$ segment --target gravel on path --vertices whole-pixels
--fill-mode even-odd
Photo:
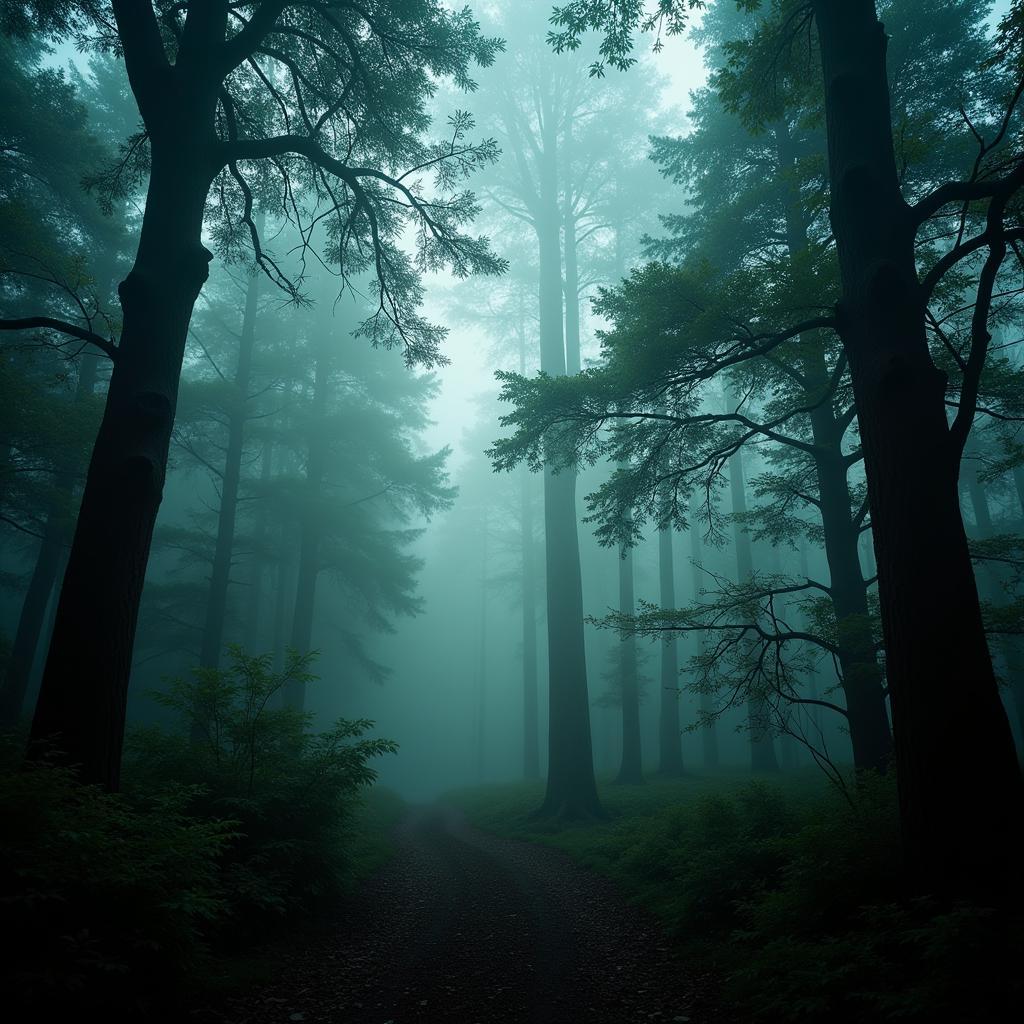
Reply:
[[[233,1024],[321,1024],[627,1024],[709,1024],[726,1021],[707,1005],[708,980],[689,973],[654,919],[619,895],[610,881],[591,874],[558,850],[487,835],[471,828],[457,810],[438,806],[414,809],[396,832],[396,852],[385,868],[365,885],[336,930],[285,956],[268,984],[229,1002],[215,1018]]]

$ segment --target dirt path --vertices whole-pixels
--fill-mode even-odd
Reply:
[[[468,827],[456,811],[435,807],[415,810],[397,832],[397,853],[383,873],[367,884],[341,934],[306,949],[284,963],[278,979],[227,1008],[226,1019],[241,1024],[274,1024],[297,1021],[349,1024],[627,1024],[715,1021],[715,1015],[694,1009],[699,980],[689,977],[652,920],[622,900],[609,883],[579,868],[558,851],[484,835]]]

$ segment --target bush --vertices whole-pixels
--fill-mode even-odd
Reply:
[[[190,787],[189,812],[203,819],[231,819],[239,835],[223,857],[223,885],[233,928],[223,936],[229,940],[273,926],[273,920],[307,915],[330,908],[351,881],[350,837],[352,812],[359,806],[359,793],[376,779],[370,760],[398,748],[390,740],[362,738],[373,722],[340,720],[324,733],[312,731],[312,715],[281,704],[290,687],[309,685],[311,657],[290,652],[283,673],[272,672],[270,655],[251,656],[232,646],[226,670],[195,669],[191,679],[174,681],[157,699],[178,714],[185,729],[176,735],[152,729],[136,731],[129,740],[125,771],[132,791],[155,792],[169,780]]]
[[[220,883],[221,861],[236,836],[232,822],[197,819],[186,811],[193,794],[170,786],[152,800],[133,802],[78,783],[70,770],[45,764],[0,774],[0,810],[6,838],[0,848],[0,897],[4,910],[4,932],[8,939],[6,998],[16,1007],[72,1003],[79,1008],[141,1007],[148,993],[196,967],[206,952],[205,936],[222,924],[227,910]]]
[[[354,816],[361,806],[361,793],[376,779],[369,760],[397,748],[391,741],[363,738],[372,722],[340,720],[327,732],[313,732],[311,715],[278,705],[286,687],[311,683],[310,658],[291,654],[284,672],[273,673],[269,656],[250,656],[234,647],[226,670],[197,670],[190,679],[174,681],[159,701],[178,713],[183,731],[139,730],[129,734],[124,769],[125,792],[113,795],[79,783],[70,769],[44,762],[21,771],[13,756],[0,777],[0,809],[7,837],[0,849],[0,893],[6,913],[5,934],[16,936],[16,955],[8,961],[16,1005],[37,1009],[66,1004],[127,1011],[161,1003],[214,952],[223,953],[267,937],[280,926],[333,909],[361,866],[381,860],[380,842],[358,836]]]

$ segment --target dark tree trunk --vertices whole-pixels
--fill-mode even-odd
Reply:
[[[556,473],[547,465],[544,470],[544,507],[549,679],[549,744],[548,775],[545,799],[538,813],[568,818],[603,815],[594,777],[584,636],[582,586],[575,495],[575,475],[568,471]],[[538,240],[541,369],[555,377],[566,374],[566,352],[563,338],[561,261],[554,138],[548,138],[545,146],[547,157],[541,189],[542,205],[536,225]]]
[[[838,417],[833,400],[827,396],[830,386],[830,372],[825,359],[825,343],[819,331],[801,336],[800,365],[808,387],[805,404],[812,409],[809,416],[816,451],[814,456],[825,550],[830,573],[831,599],[837,623],[838,659],[846,705],[846,716],[856,770],[884,770],[891,760],[892,744],[881,670],[874,647],[867,589],[859,558],[859,526],[853,517],[848,475],[851,466],[842,448],[845,426]],[[795,185],[797,179],[792,170],[797,156],[786,122],[776,125],[776,138],[781,172],[792,185],[785,209],[787,246],[793,258],[804,256],[808,249],[807,223]]]
[[[522,576],[522,646],[523,668],[523,770],[525,779],[535,779],[540,777],[538,698],[536,579],[533,527],[533,511],[529,488],[530,478],[528,472],[524,467],[521,484],[521,518],[523,567]]]
[[[701,542],[697,527],[697,515],[691,515],[690,532],[693,590],[693,605],[699,604],[704,582],[699,564],[701,560]],[[701,730],[703,766],[707,769],[717,769],[720,762],[716,718],[705,718],[706,723]],[[710,716],[715,708],[712,694],[702,691],[699,696],[699,703],[702,716]],[[699,638],[698,643],[703,644]]]
[[[749,697],[747,703],[751,766],[752,772],[771,773],[779,771],[766,700],[756,694]],[[747,511],[742,456],[742,452],[738,451],[730,458],[729,469],[730,490],[733,514],[742,514]],[[748,581],[753,575],[753,560],[750,538],[745,528],[737,522],[734,528],[734,539],[737,561],[737,576],[740,583]]]
[[[885,62],[886,39],[872,0],[814,0],[822,56],[828,141],[832,225],[838,248],[842,294],[837,310],[856,397],[873,525],[905,851],[915,876],[923,885],[963,893],[993,884],[1019,861],[1022,784],[1012,737],[995,682],[958,500],[959,444],[947,426],[944,376],[930,360],[915,262],[916,223],[901,194],[894,155]]]
[[[476,724],[476,775],[479,781],[484,778],[486,758],[486,715],[487,691],[488,621],[487,581],[488,555],[488,518],[486,507],[483,511],[481,537],[481,579],[478,666]]]
[[[222,477],[218,527],[200,656],[200,666],[214,669],[218,667],[222,649],[233,561],[238,502],[252,366],[258,303],[258,272],[254,271],[248,278],[237,366],[228,419],[228,440]]]
[[[262,630],[265,582],[267,559],[265,548],[267,541],[267,520],[266,493],[259,497],[255,515],[254,532],[254,552],[250,567],[249,592],[245,617],[246,627],[245,642],[249,652],[258,652],[265,643],[265,635]],[[265,493],[272,474],[273,446],[268,439],[264,443],[261,455],[260,483]]]
[[[661,647],[659,721],[659,774],[674,777],[683,774],[683,765],[680,720],[680,699],[677,637],[674,633],[667,633]],[[659,531],[659,565],[660,603],[663,610],[676,608],[673,532],[670,526]]]
[[[523,669],[523,774],[526,779],[538,779],[540,775],[538,673],[536,575],[535,547],[531,493],[531,475],[525,465],[521,472],[520,490],[521,506],[520,520],[522,555],[522,647]],[[525,377],[527,366],[525,312],[520,303],[518,330],[519,336],[519,373]]]
[[[639,784],[643,782],[639,687],[637,662],[636,639],[633,634],[627,633],[619,639],[619,678],[622,718],[622,749],[620,765],[615,781],[621,784]],[[632,548],[620,549],[618,563],[619,611],[629,616],[635,614],[634,562]]]
[[[274,588],[275,598],[273,617],[272,644],[274,655],[274,670],[278,673],[282,672],[285,665],[287,626],[289,613],[294,605],[289,602],[289,595],[295,594],[295,568],[289,527],[283,525],[280,531],[276,563]]]
[[[10,730],[16,725],[22,713],[48,605],[61,563],[61,555],[67,536],[67,524],[55,509],[48,515],[39,549],[22,605],[2,687],[0,691],[0,730]]]
[[[30,752],[41,752],[54,744],[79,771],[83,780],[118,789],[128,687],[136,623],[153,530],[162,495],[186,337],[195,300],[207,277],[210,253],[200,244],[205,196],[217,168],[212,139],[196,127],[213,124],[215,92],[198,100],[171,92],[167,98],[166,123],[159,132],[151,129],[152,165],[146,205],[135,264],[120,288],[123,327],[103,418],[92,455],[30,739]]]
[[[314,389],[307,429],[307,460],[303,485],[304,498],[300,529],[298,563],[290,646],[300,654],[307,654],[312,648],[312,634],[317,582],[320,571],[320,545],[321,541],[320,500],[327,459],[327,440],[323,429],[329,386],[329,364],[326,341],[321,341],[316,358]],[[293,683],[286,688],[286,700],[292,708],[302,709],[305,701],[305,684]]]
[[[53,589],[60,575],[71,530],[69,516],[77,476],[81,468],[67,459],[57,470],[54,480],[54,503],[47,515],[39,550],[20,613],[3,684],[0,688],[0,730],[11,729],[21,716],[28,691],[40,642],[45,641],[44,627]],[[93,396],[97,372],[97,356],[89,352],[82,354],[74,401],[82,403]]]
[[[1021,663],[1020,648],[1005,637],[996,637],[992,643],[1012,695],[1012,703],[1021,740],[1024,744],[1024,667]],[[975,526],[975,536],[979,539],[991,538],[995,532],[985,487],[979,479],[975,462],[972,458],[964,465],[962,474],[974,516]],[[982,598],[995,606],[1005,604],[1007,596],[997,572],[991,562],[982,562],[976,569],[976,577],[979,581],[979,591]]]
[[[824,532],[825,548],[830,570],[831,598],[837,621],[838,660],[842,673],[842,683],[855,768],[859,770],[886,770],[892,755],[892,743],[881,672],[874,647],[867,590],[861,568],[858,545],[859,529],[852,516],[847,468],[833,420],[815,428],[816,412],[811,418],[816,442],[822,449],[816,460],[822,522],[828,524]]]

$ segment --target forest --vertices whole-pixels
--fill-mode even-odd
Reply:
[[[0,919],[7,941],[0,1007],[16,1021],[79,1013],[114,1022],[405,1024],[848,1024],[1003,1024],[1024,1009],[1024,0],[92,0],[89,0],[0,0]]]

